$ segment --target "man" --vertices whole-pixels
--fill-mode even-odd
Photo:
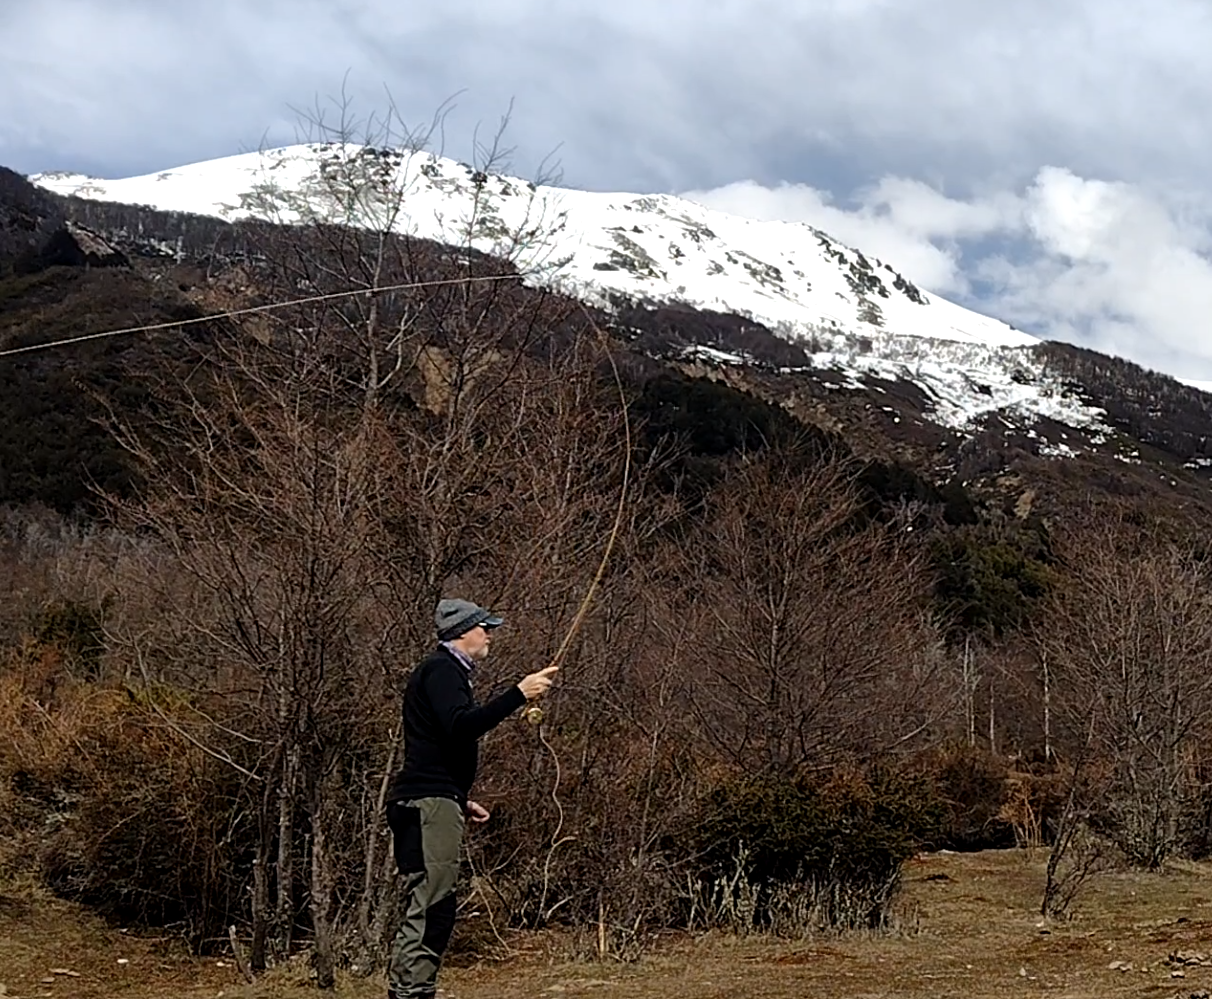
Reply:
[[[528,676],[483,706],[477,703],[470,683],[475,664],[488,656],[492,631],[504,621],[471,601],[444,598],[437,605],[435,623],[440,645],[412,670],[402,702],[406,757],[389,790],[387,816],[393,834],[395,859],[407,900],[406,915],[394,942],[389,967],[389,999],[412,999],[435,996],[438,970],[455,924],[459,854],[466,817],[476,824],[488,821],[488,810],[468,798],[476,774],[479,739],[524,704],[546,692],[558,667],[550,667]]]

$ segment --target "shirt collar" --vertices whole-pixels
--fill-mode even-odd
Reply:
[[[465,668],[469,673],[473,671],[475,667],[474,661],[461,650],[456,647],[450,642],[445,641],[440,643],[442,647],[452,654]]]

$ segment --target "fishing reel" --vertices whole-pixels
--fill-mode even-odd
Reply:
[[[525,709],[523,716],[528,723],[533,726],[539,725],[543,721],[544,714],[541,708],[536,704],[532,704]]]

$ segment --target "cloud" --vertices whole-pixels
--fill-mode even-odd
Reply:
[[[1206,322],[1212,315],[1212,260],[1208,255],[1212,221],[1212,204],[1196,211],[1191,204],[1176,204],[1133,185],[1080,178],[1065,169],[1045,168],[1025,195],[1025,228],[1037,252],[1033,260],[1002,267],[1003,279],[997,296],[1004,306],[1029,321],[1033,316],[1048,324],[1058,337],[1081,339],[1103,351],[1126,356],[1177,375],[1196,378],[1212,375],[1212,339],[1206,335]]]
[[[926,288],[945,296],[968,293],[970,284],[962,268],[960,240],[982,237],[1005,227],[1022,212],[1017,198],[1004,195],[967,201],[949,198],[920,181],[888,176],[851,196],[850,207],[836,203],[831,194],[804,184],[780,184],[769,188],[754,181],[738,182],[706,191],[694,190],[683,192],[683,196],[713,208],[757,219],[806,222],[901,269]]]
[[[1212,200],[1153,192],[1139,185],[1083,178],[1064,168],[1045,167],[1023,188],[953,199],[919,181],[890,176],[855,192],[847,205],[838,205],[829,194],[804,185],[765,186],[749,181],[685,195],[713,208],[757,218],[808,222],[897,266],[919,285],[1049,338],[1078,342],[1185,378],[1212,378],[1212,340],[1205,327],[1212,315]]]
[[[266,129],[289,137],[289,106],[338,89],[347,69],[364,104],[378,103],[386,83],[410,118],[423,119],[445,98],[466,88],[450,138],[461,143],[477,120],[492,120],[517,97],[514,140],[527,167],[561,143],[569,182],[581,187],[647,190],[714,187],[743,177],[832,187],[887,176],[915,177],[970,195],[973,180],[1000,175],[1022,184],[1044,163],[1058,163],[1080,173],[1134,181],[1156,176],[1197,179],[1212,150],[1212,136],[1201,124],[1212,93],[1212,10],[1200,0],[1157,0],[1146,9],[1134,0],[1023,0],[1016,4],[978,4],[968,0],[821,0],[808,5],[787,0],[619,0],[607,5],[556,4],[553,0],[427,0],[402,5],[388,0],[211,0],[46,0],[0,5],[0,158],[30,171],[88,161],[122,171],[159,169],[257,143]]]

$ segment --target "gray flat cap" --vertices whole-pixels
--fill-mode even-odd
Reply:
[[[438,603],[435,615],[435,626],[440,641],[452,641],[478,625],[491,629],[499,626],[504,623],[501,617],[493,615],[492,612],[469,601],[460,599],[443,599]]]

